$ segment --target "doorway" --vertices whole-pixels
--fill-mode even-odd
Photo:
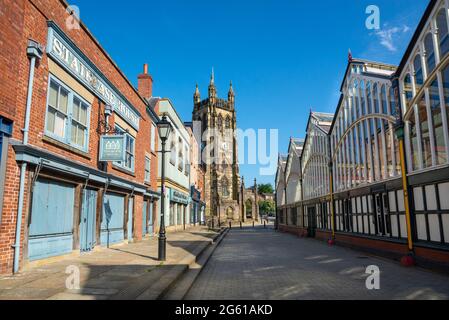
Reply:
[[[316,207],[309,207],[308,210],[308,236],[312,238],[316,238],[317,220]]]
[[[83,191],[82,206],[80,224],[80,252],[89,252],[93,250],[96,244],[96,217],[97,209],[96,211],[97,201],[97,192],[94,190],[87,189]]]
[[[374,195],[374,206],[375,226],[376,234],[380,236],[391,236],[391,223],[390,219],[388,203],[389,201],[387,193],[379,193]]]

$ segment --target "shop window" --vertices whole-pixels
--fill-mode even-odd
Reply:
[[[150,182],[151,180],[151,161],[149,157],[145,157],[145,182]]]
[[[446,122],[449,126],[449,65],[445,67],[442,72],[442,81],[444,92],[444,105],[446,113],[446,117],[447,121]]]
[[[410,103],[413,97],[413,93],[411,77],[410,74],[407,74],[404,79],[404,85],[403,83],[405,97],[406,101],[406,107],[408,108],[410,107]]]
[[[430,133],[429,122],[426,103],[424,94],[418,100],[418,113],[420,124],[421,130],[422,152],[423,164],[424,168],[432,166],[432,155],[431,148]]]
[[[134,172],[135,158],[135,139],[123,129],[120,127],[116,125],[116,132],[119,134],[125,135],[126,139],[126,154],[125,161],[123,162],[115,162],[114,164],[127,170]]]
[[[46,120],[46,135],[86,152],[88,148],[90,106],[80,97],[53,77],[51,77],[49,86],[47,111]]]
[[[433,42],[433,37],[432,33],[428,33],[425,38],[424,40],[424,44],[426,55],[427,71],[427,75],[431,74],[435,68],[435,63],[436,65],[435,58],[435,54]]]
[[[390,106],[390,112],[392,116],[396,117],[398,112],[397,107],[396,99],[395,97],[394,88],[392,87],[391,86],[389,90]]]
[[[446,9],[442,8],[439,12],[437,16],[436,21],[437,25],[440,50],[440,59],[441,61],[444,57],[449,51],[449,34],[447,22]]]
[[[413,109],[409,116],[408,121],[409,128],[410,144],[410,148],[412,169],[414,170],[418,170],[420,165],[419,164],[418,138],[417,133],[417,128],[415,114],[414,110]]]
[[[416,92],[418,92],[422,86],[424,82],[423,71],[422,67],[421,56],[418,54],[415,58],[414,63],[415,81],[416,88]]]
[[[445,136],[443,125],[443,121],[440,100],[439,91],[438,80],[435,79],[431,84],[429,90],[430,106],[434,132],[434,138],[435,150],[437,165],[441,165],[447,163],[447,156],[444,136]]]

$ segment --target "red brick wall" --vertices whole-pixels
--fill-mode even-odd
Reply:
[[[131,84],[85,28],[69,30],[66,26],[67,15],[64,2],[59,0],[0,0],[0,42],[2,46],[0,53],[0,71],[2,80],[0,84],[0,114],[14,121],[13,138],[21,141],[23,137],[21,130],[24,125],[24,121],[29,69],[30,64],[26,54],[27,41],[31,38],[46,47],[48,29],[46,20],[53,20],[114,85],[139,111],[142,116],[136,142],[135,175],[130,175],[108,166],[108,172],[131,181],[144,184],[145,153],[151,154],[152,165],[150,186],[152,190],[157,190],[157,154],[150,151],[151,120],[147,113],[145,104]],[[99,168],[98,157],[99,144],[98,119],[104,107],[97,98],[91,107],[89,154],[85,156],[74,153],[67,149],[44,140],[44,129],[49,72],[48,58],[45,53],[42,60],[35,70],[35,75],[29,137],[29,144],[42,148],[61,156],[95,168]],[[19,184],[19,170],[13,150],[10,146],[7,164],[7,180],[5,185],[4,204],[2,212],[2,222],[0,228],[0,273],[11,273],[13,251],[11,247],[14,243]],[[141,239],[142,209],[143,197],[137,195],[135,206],[135,236]],[[24,204],[27,212],[28,203]],[[124,48],[123,55],[127,54]]]

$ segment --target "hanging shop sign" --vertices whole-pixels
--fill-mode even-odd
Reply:
[[[172,189],[171,190],[170,201],[181,203],[186,205],[190,204],[189,203],[190,196],[176,190]]]
[[[124,162],[126,158],[126,135],[108,135],[106,136],[101,136],[100,141],[100,162]]]
[[[139,130],[140,115],[136,112],[119,92],[93,64],[83,55],[79,49],[75,47],[63,32],[53,23],[49,23],[47,54],[53,58],[71,74],[99,97],[103,102],[112,106],[115,112],[119,115],[136,130]]]

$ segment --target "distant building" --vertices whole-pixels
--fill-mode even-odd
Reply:
[[[173,128],[166,145],[166,150],[170,152],[166,154],[165,161],[165,214],[165,223],[168,231],[176,231],[186,229],[190,224],[190,208],[191,186],[190,182],[191,164],[190,160],[191,152],[191,138],[189,133],[171,101],[165,98],[157,100],[155,110],[161,116],[166,115]],[[159,157],[158,187],[161,188],[161,179],[162,157]],[[159,207],[159,213],[161,208]]]
[[[190,213],[191,211],[190,219],[190,223],[194,225],[199,224],[205,224],[205,210],[206,208],[204,187],[205,173],[203,166],[201,164],[200,149],[200,145],[194,135],[193,128],[193,124],[190,122],[184,124],[190,136],[191,147],[190,150],[190,178],[191,194]]]
[[[229,220],[234,221],[241,221],[243,217],[241,215],[240,186],[240,182],[238,160],[238,148],[235,133],[237,126],[237,122],[235,106],[235,94],[231,83],[228,94],[228,100],[218,98],[215,82],[214,74],[212,74],[208,91],[208,98],[201,100],[200,93],[197,85],[194,97],[193,121],[201,122],[201,132],[203,140],[201,143],[201,152],[207,147],[214,146],[209,152],[204,152],[206,158],[202,158],[202,165],[205,169],[205,182],[206,214],[207,218],[219,220],[222,222]],[[206,137],[204,133],[208,133]]]

